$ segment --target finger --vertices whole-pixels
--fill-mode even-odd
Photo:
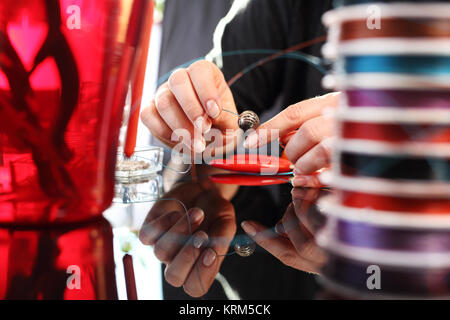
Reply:
[[[313,263],[321,265],[325,262],[325,255],[315,242],[313,234],[299,221],[295,213],[293,206],[291,205],[288,209],[286,213],[283,218],[283,223],[284,229],[295,248],[298,254],[304,259],[308,260]]]
[[[194,202],[199,195],[204,191],[201,186],[196,183],[184,183],[174,188],[169,192],[165,194],[163,199],[156,201],[145,219],[143,225],[144,226],[159,217],[167,213],[177,211],[186,214],[186,208],[194,207]]]
[[[305,154],[296,162],[295,167],[295,171],[297,175],[305,175],[312,174],[317,171],[324,168],[329,166],[334,138],[327,138],[317,145]]]
[[[175,287],[179,287],[183,286],[187,278],[205,245],[207,245],[209,239],[207,234],[203,231],[199,231],[190,239],[175,257],[171,263],[166,267],[165,271],[165,275],[166,281],[170,284]]]
[[[168,84],[171,91],[174,95],[187,117],[196,128],[203,133],[207,132],[212,128],[212,123],[208,116],[206,115],[203,107],[198,98],[188,73],[186,69],[179,69],[172,74],[169,79]]]
[[[209,248],[204,251],[193,268],[184,286],[184,291],[193,297],[200,297],[207,293],[213,283],[216,276],[224,259],[224,255],[228,252],[229,245],[233,238],[236,231],[236,226],[234,216],[224,216],[213,223],[209,230],[210,241]]]
[[[165,84],[158,89],[155,97],[156,109],[161,117],[172,131],[176,132],[180,130],[185,130],[189,135],[191,143],[183,142],[193,149],[196,152],[200,153],[204,151],[206,147],[206,143],[201,135],[196,134],[193,125],[187,117],[173,94],[169,89],[168,84]]]
[[[159,217],[154,220],[144,224],[139,233],[139,238],[141,242],[145,245],[154,245],[163,234],[165,233],[182,218],[183,214],[179,211],[174,211]]]
[[[213,120],[214,126],[220,130],[237,128],[236,116],[228,112],[223,112],[224,109],[233,112],[237,112],[232,93],[221,70],[217,66],[210,62],[203,60],[193,63],[187,70],[195,91],[202,105],[206,112]]]
[[[294,247],[289,240],[276,234],[276,233],[253,221],[246,221],[242,223],[242,227],[246,232],[256,243],[282,262],[284,265],[297,269],[312,273],[317,273],[320,271],[315,264],[307,260],[301,258],[297,253]]]
[[[314,204],[306,200],[300,200],[298,199],[293,201],[296,216],[300,222],[311,234],[315,235],[319,229],[323,227],[326,221],[326,217],[321,213],[316,204]],[[311,189],[308,191],[319,190],[317,189]]]
[[[318,200],[320,195],[321,195],[321,191],[320,189],[310,188],[307,189],[303,188],[294,188],[291,193],[294,202],[297,201],[305,201],[310,203],[314,203]]]
[[[324,186],[317,175],[295,175],[291,181],[292,184],[294,188],[321,188]]]
[[[222,72],[212,63],[203,60],[193,63],[187,70],[192,81],[192,83],[200,100],[204,109],[211,118],[215,119],[219,117],[222,111],[220,96],[218,89],[221,85],[221,82],[225,82]]]
[[[143,110],[141,114],[141,119],[143,123],[150,131],[153,136],[171,148],[176,144],[171,141],[172,135],[172,130],[165,122],[161,117],[157,111],[155,101],[152,101],[150,105]]]
[[[187,216],[185,215],[171,228],[157,241],[154,247],[154,253],[157,258],[164,263],[168,263],[172,261],[176,254],[184,244],[189,237],[191,232],[195,230],[199,227],[201,223],[204,218],[204,212],[200,209],[194,208],[189,210]]]
[[[296,163],[300,157],[304,155],[308,151],[318,144],[326,138],[333,136],[334,132],[334,119],[330,116],[322,116],[311,119],[305,122],[296,133],[290,140],[286,146],[285,151],[287,157],[292,163]]]
[[[307,218],[309,217],[308,213],[312,210],[316,210],[317,211],[315,202],[317,198],[320,193],[320,189],[307,189],[304,197],[300,199],[293,196],[293,200],[294,212],[297,217],[300,224],[306,228],[313,236],[315,233],[314,225],[311,224],[311,220]]]
[[[293,131],[282,137],[280,137],[279,142],[280,145],[284,150],[291,139],[293,137],[294,137],[297,132],[298,131]]]
[[[267,122],[263,124],[253,133],[246,139],[245,146],[248,148],[255,148],[263,144],[272,142],[275,138],[282,137],[299,128],[307,121],[317,117],[322,116],[327,108],[337,108],[339,93],[333,93],[323,96],[300,102],[289,107]],[[271,130],[277,130],[277,137],[271,134]]]

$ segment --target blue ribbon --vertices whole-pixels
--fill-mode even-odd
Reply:
[[[378,56],[352,56],[344,58],[344,71],[349,74],[358,73],[393,73],[417,75],[432,75],[436,76],[441,75],[450,75],[450,56],[389,56],[382,55]]]

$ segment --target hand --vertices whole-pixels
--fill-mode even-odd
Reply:
[[[165,277],[168,283],[176,287],[183,287],[185,292],[193,297],[200,297],[207,293],[215,278],[236,232],[234,209],[231,203],[222,198],[214,191],[204,189],[197,183],[183,183],[164,196],[165,199],[177,199],[190,208],[188,212],[190,225],[182,206],[175,200],[160,201],[156,203],[149,213],[140,231],[139,238],[143,244],[154,246],[155,256],[162,262],[166,264]]]
[[[211,62],[203,61],[198,61],[186,69],[179,69],[171,75],[167,83],[163,84],[157,91],[155,97],[150,106],[144,109],[141,116],[143,122],[149,129],[154,136],[170,147],[175,147],[181,137],[173,132],[179,129],[185,129],[190,139],[181,141],[197,154],[205,151],[206,145],[205,135],[213,128],[218,129],[225,135],[227,129],[238,129],[237,116],[223,111],[224,108],[232,112],[237,112],[233,96],[221,70]]]
[[[294,202],[288,208],[281,222],[276,225],[275,232],[253,221],[247,221],[243,222],[242,226],[244,230],[255,242],[274,256],[287,266],[303,271],[311,273],[319,274],[322,267],[326,261],[326,256],[320,247],[318,247],[313,236],[321,225],[320,218],[316,214],[313,219],[308,213],[312,203],[318,195],[320,191],[319,189],[294,189],[293,194]]]
[[[259,129],[254,133],[249,136],[245,142],[245,146],[249,148],[255,148],[259,146],[273,141],[276,137],[270,135],[270,130],[275,129],[279,131],[280,143],[285,146],[285,152],[287,157],[295,166],[295,175],[298,176],[310,175],[319,170],[329,165],[333,136],[335,132],[335,121],[331,115],[324,114],[328,109],[335,110],[338,105],[339,93],[333,93],[301,102],[289,107],[267,122],[261,125]],[[300,179],[294,179],[294,184],[296,187],[307,186],[314,186],[313,182]]]

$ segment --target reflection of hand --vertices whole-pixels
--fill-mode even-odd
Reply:
[[[277,224],[276,233],[253,221],[246,221],[241,226],[252,239],[286,265],[293,268],[304,271],[318,274],[326,259],[325,254],[315,243],[314,234],[317,229],[317,217],[312,217],[308,214],[309,208],[308,203],[311,204],[315,197],[320,191],[317,189],[309,189],[310,193],[304,196],[301,201],[299,195],[301,189],[294,189],[294,203],[289,206],[282,220]]]
[[[175,200],[160,201],[156,203],[149,213],[144,223],[139,236],[143,244],[153,246],[156,257],[162,262],[166,264],[165,277],[168,283],[176,287],[183,286],[186,293],[194,297],[199,297],[206,294],[213,282],[236,231],[234,209],[230,203],[221,197],[214,191],[205,190],[196,183],[185,183],[176,187],[163,198],[168,199],[176,199],[185,204],[187,208],[191,208],[188,212],[190,224],[181,205]]]

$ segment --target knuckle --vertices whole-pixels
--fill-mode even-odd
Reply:
[[[333,139],[324,139],[320,144],[320,148],[322,149],[322,153],[326,159],[327,159],[331,158],[333,150]]]
[[[176,258],[179,259],[185,264],[191,263],[192,261],[198,257],[198,253],[196,249],[193,248],[195,247],[192,247],[187,250],[183,250],[179,253],[179,257]]]
[[[164,273],[166,281],[171,285],[178,288],[184,285],[184,279],[181,278],[178,272],[169,267],[167,267]]]
[[[285,265],[289,267],[294,267],[295,265],[296,259],[296,255],[289,251],[285,252],[283,252],[280,256],[280,261]]]
[[[209,62],[205,60],[199,60],[190,65],[187,70],[189,74],[195,74],[204,72],[205,70],[209,70],[211,67],[212,63]]]
[[[163,248],[159,242],[155,244],[154,249],[154,254],[157,259],[162,262],[167,262],[168,260],[168,255],[167,251]]]
[[[319,143],[321,140],[319,135],[317,131],[318,131],[317,127],[316,126],[313,122],[309,121],[302,125],[302,126],[299,130],[302,137],[308,141],[314,143]]]
[[[168,83],[169,87],[172,88],[181,85],[185,84],[188,78],[187,71],[186,69],[179,69],[175,71],[174,71],[169,78]]]
[[[164,111],[171,108],[173,105],[173,101],[171,92],[168,90],[164,90],[160,92],[159,92],[155,99],[155,101],[156,109],[159,111]]]
[[[193,118],[194,121],[197,116],[201,116],[203,114],[202,109],[201,109],[196,105],[193,103],[187,103],[183,105],[183,109],[189,116]]]
[[[304,112],[301,104],[296,104],[287,108],[285,112],[283,112],[283,113],[285,120],[289,122],[290,123],[301,123],[302,121]]]

